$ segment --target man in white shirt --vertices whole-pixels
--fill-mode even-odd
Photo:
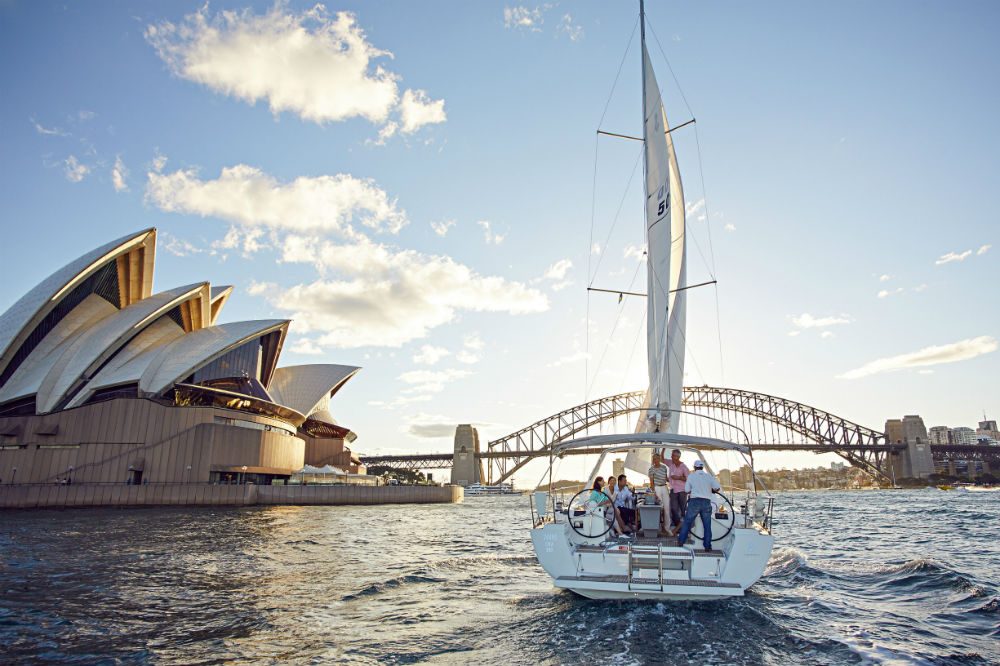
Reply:
[[[669,472],[667,466],[663,464],[661,455],[655,452],[652,457],[652,465],[648,471],[650,486],[660,503],[664,530],[669,530],[670,524],[670,508],[668,478]],[[643,529],[652,529],[651,525]]]
[[[694,521],[697,516],[701,517],[704,532],[703,539],[703,544],[706,551],[711,550],[712,495],[721,491],[721,486],[713,476],[704,470],[704,463],[697,459],[694,463],[694,470],[688,477],[685,483],[685,489],[689,494],[687,510],[678,538],[678,544],[682,546],[686,543],[687,538]]]

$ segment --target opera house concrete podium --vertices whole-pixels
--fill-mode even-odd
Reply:
[[[0,316],[0,484],[249,484],[267,486],[285,481],[305,464],[329,465],[363,473],[345,445],[354,439],[353,433],[336,423],[330,412],[330,399],[360,368],[325,364],[277,367],[289,320],[262,320],[218,323],[219,315],[233,288],[201,282],[152,293],[156,230],[148,229],[108,243],[76,259],[45,279]]]

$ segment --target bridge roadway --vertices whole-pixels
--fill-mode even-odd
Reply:
[[[398,469],[446,469],[452,467],[455,453],[436,453],[431,454],[380,455],[376,456],[361,456],[361,462],[367,466],[382,466]],[[962,459],[979,459],[1000,455],[999,447],[987,445],[965,445],[955,444],[941,445],[931,444],[931,450],[936,460],[944,460],[954,457]],[[828,444],[801,444],[764,443],[751,445],[754,452],[792,451],[831,452]],[[905,450],[906,445],[902,444],[880,445],[854,445],[851,450],[861,452],[888,452]],[[524,455],[515,451],[488,451],[480,453],[478,457],[485,460],[508,458],[517,458]],[[570,449],[565,455],[598,454],[603,450],[599,448]]]
[[[434,454],[420,454],[361,456],[361,462],[367,466],[383,466],[401,469],[443,469],[452,467],[455,453],[436,453]],[[752,445],[752,451],[801,451],[830,452],[829,445],[814,444],[792,444],[767,443]],[[489,451],[480,453],[477,457],[484,460],[492,460],[506,458],[520,458],[524,454],[516,451]],[[854,445],[851,449],[857,451],[874,451],[887,452],[906,449],[902,443],[892,445]],[[602,448],[585,448],[583,449],[569,449],[564,455],[590,455],[602,453]],[[964,445],[963,451],[971,448]]]

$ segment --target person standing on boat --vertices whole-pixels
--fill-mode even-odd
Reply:
[[[648,472],[651,487],[660,504],[664,528],[669,530],[670,522],[670,506],[667,481],[669,473],[667,466],[663,464],[661,454],[654,454],[652,458],[653,463]]]
[[[683,546],[686,542],[690,530],[696,517],[700,516],[703,527],[703,544],[706,551],[711,550],[712,495],[721,491],[721,486],[713,476],[704,470],[704,464],[700,459],[693,462],[694,470],[688,477],[685,483],[685,490],[690,493],[685,517],[678,538],[678,545]]]
[[[684,487],[691,470],[681,461],[681,451],[675,448],[671,453],[671,459],[667,463],[670,492],[669,496],[670,506],[670,533],[676,536],[687,510],[688,495]]]

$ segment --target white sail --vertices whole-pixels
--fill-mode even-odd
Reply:
[[[659,431],[673,433],[678,431],[682,395],[685,347],[686,291],[678,291],[686,285],[685,205],[681,180],[668,123],[657,83],[643,39],[642,47],[645,162],[646,170],[645,197],[647,256],[647,347],[649,386],[642,414],[636,428],[637,432]],[[625,466],[644,473],[649,465],[649,449],[629,453]]]

